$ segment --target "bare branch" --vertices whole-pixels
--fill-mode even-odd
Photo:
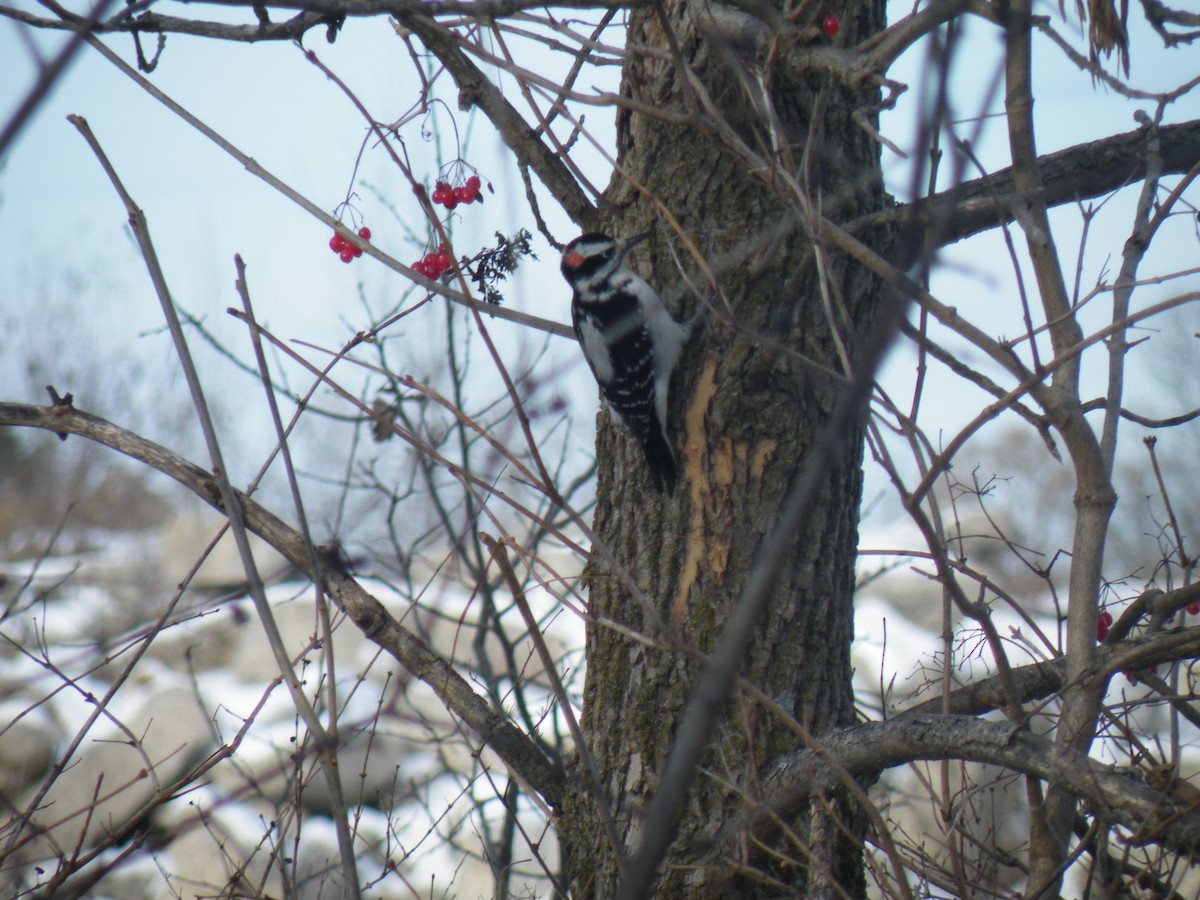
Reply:
[[[23,101],[11,115],[0,133],[0,158],[9,146],[82,47],[87,35],[94,33],[98,30],[100,20],[113,4],[113,0],[98,0],[89,16],[80,19],[73,36],[67,41],[53,61],[43,67],[35,84],[27,93]],[[12,10],[13,18],[40,27],[48,27],[49,20],[41,20],[19,10]],[[9,11],[0,6],[0,15],[7,15]]]
[[[590,230],[598,223],[596,209],[563,163],[509,102],[494,82],[483,74],[467,56],[454,37],[427,15],[406,14],[397,16],[403,25],[412,30],[446,67],[459,87],[459,105],[464,110],[476,106],[485,113],[519,161],[529,166],[582,230]]]
[[[1187,855],[1200,848],[1200,813],[1178,806],[1168,797],[1134,777],[1102,765],[1082,754],[1010,723],[996,723],[963,716],[916,714],[858,726],[821,737],[820,753],[808,750],[786,757],[767,780],[769,795],[777,799],[766,809],[752,814],[742,826],[754,832],[770,828],[773,817],[784,817],[817,790],[835,788],[839,782],[822,758],[827,755],[837,759],[842,767],[861,778],[873,779],[882,770],[920,760],[954,759],[993,764],[1042,779],[1057,786],[1135,833],[1153,834],[1152,840]],[[728,851],[729,834],[721,845]]]
[[[1106,678],[1114,672],[1125,670],[1137,670],[1158,664],[1200,657],[1200,631],[1193,628],[1182,631],[1152,634],[1145,637],[1123,639],[1110,644],[1108,640],[1099,648],[1091,678]],[[980,715],[1002,708],[1008,699],[1000,676],[993,676],[956,687],[946,697],[938,696],[922,702],[899,714],[900,716],[932,714],[944,711],[961,715]],[[1065,660],[1060,657],[1014,668],[1011,673],[1011,682],[1019,698],[1025,703],[1046,698],[1060,691],[1065,683]],[[1194,586],[1172,593],[1170,606],[1178,609],[1200,598],[1200,588]],[[1143,618],[1148,609],[1142,605],[1140,614],[1135,610],[1132,621]]]
[[[586,785],[600,808],[607,837],[616,853],[622,853],[623,849],[614,820],[612,810],[597,768],[557,670],[557,664],[549,650],[507,554],[506,545],[481,531],[480,538],[499,567],[514,601],[517,605],[541,660],[543,667],[561,711],[587,770]]]
[[[312,28],[325,25],[341,17],[403,16],[417,14],[429,16],[460,15],[475,17],[506,17],[531,9],[543,9],[545,4],[536,0],[484,0],[478,3],[467,0],[431,0],[427,2],[391,0],[348,3],[343,0],[299,0],[258,4],[250,0],[214,0],[215,4],[250,9],[255,7],[299,10],[298,14],[283,22],[258,21],[254,25],[192,19],[160,14],[147,9],[151,3],[133,4],[107,21],[97,21],[91,32],[95,34],[131,32],[146,33],[176,33],[237,42],[251,42],[299,40]],[[85,19],[66,13],[61,20],[41,17],[15,7],[0,6],[0,16],[35,27],[53,30],[72,30]],[[555,7],[582,9],[620,9],[648,5],[651,0],[564,0]],[[104,10],[112,4],[107,0],[101,5]]]
[[[1012,168],[1002,169],[983,178],[965,182],[950,190],[851,222],[845,228],[852,233],[905,221],[908,215],[915,215],[920,224],[945,223],[939,234],[942,247],[1016,219],[1016,210],[1026,199],[1015,189]],[[1139,129],[1040,156],[1037,164],[1041,174],[1041,190],[1047,206],[1053,207],[1103,195],[1143,180],[1146,172],[1146,129]],[[1159,127],[1162,175],[1187,174],[1200,160],[1200,120]]]
[[[429,646],[404,627],[343,568],[329,548],[317,547],[320,571],[312,571],[303,535],[242,493],[235,491],[247,529],[266,541],[315,583],[322,583],[338,605],[370,639],[400,662],[412,675],[426,682],[453,713],[459,717],[554,809],[563,798],[565,775],[500,711],[492,709],[461,675]],[[22,404],[0,403],[0,425],[37,428],[55,433],[76,434],[120,452],[169,476],[218,511],[223,511],[215,476],[162,446],[100,418],[66,405],[44,407]]]

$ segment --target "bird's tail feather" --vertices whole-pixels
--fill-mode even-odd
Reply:
[[[664,487],[669,495],[673,495],[678,478],[678,467],[674,452],[661,429],[656,427],[650,427],[644,443],[645,456],[657,489],[661,491]]]

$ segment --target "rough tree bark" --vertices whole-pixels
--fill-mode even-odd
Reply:
[[[720,113],[737,137],[624,109],[618,116],[618,167],[601,208],[611,232],[624,236],[656,228],[641,268],[662,291],[689,254],[679,236],[666,233],[651,198],[658,198],[706,259],[737,258],[702,297],[687,290],[672,311],[681,320],[710,304],[706,328],[689,344],[672,403],[684,473],[674,498],[656,495],[648,484],[637,447],[602,414],[595,533],[651,600],[677,640],[706,652],[711,650],[794,481],[845,383],[847,349],[850,360],[881,294],[876,281],[812,241],[800,211],[804,194],[828,217],[842,222],[883,209],[878,146],[851,116],[879,102],[873,91],[849,92],[821,77],[801,81],[774,71],[762,60],[746,62],[711,34],[688,4],[631,13],[622,93],[644,108],[682,117]],[[773,596],[741,674],[816,734],[854,722],[850,659],[855,554],[861,483],[862,438],[857,428],[844,435],[811,517],[795,535]],[[641,814],[651,796],[700,666],[684,653],[652,648],[605,624],[610,620],[651,638],[662,637],[609,564],[594,552],[587,576],[593,621],[588,633],[584,728],[627,853],[637,847]],[[696,865],[727,816],[762,796],[761,777],[775,759],[798,743],[794,731],[744,693],[734,695],[685,807],[680,833],[663,866],[655,896],[731,896],[751,896],[780,889],[724,864]],[[852,896],[864,891],[856,812],[842,797],[827,797],[838,823],[803,810],[791,824],[809,847],[780,846],[796,865],[776,864],[770,875],[810,898],[831,893],[833,882]],[[614,897],[621,872],[595,812],[579,815],[591,799],[578,794],[563,821],[568,874],[578,896]],[[843,36],[851,42],[883,26],[884,4],[871,1],[844,15]],[[677,62],[637,51],[642,45],[679,54],[713,103],[710,109],[688,86]],[[740,139],[779,168],[755,173],[730,145]],[[773,103],[774,131],[753,86],[759,71]],[[779,241],[764,240],[782,222],[795,226]],[[739,861],[768,872],[763,856]]]

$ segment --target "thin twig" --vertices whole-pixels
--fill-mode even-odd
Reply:
[[[454,667],[396,621],[389,611],[349,575],[326,547],[318,548],[321,571],[310,571],[308,553],[300,533],[244,494],[235,491],[247,528],[268,543],[310,580],[322,580],[331,596],[368,639],[380,646],[415,676],[426,683],[446,706],[474,731],[551,807],[558,807],[563,797],[563,776],[530,739],[492,709]],[[215,475],[162,446],[103,419],[73,408],[66,410],[22,404],[0,403],[0,425],[34,428],[83,436],[167,475],[209,505],[223,512]]]
[[[123,73],[170,110],[236,160],[251,174],[259,178],[318,220],[334,230],[347,241],[392,270],[433,293],[489,316],[505,320],[567,338],[574,339],[574,333],[569,325],[545,319],[502,306],[484,305],[438,281],[426,278],[381,250],[374,244],[363,240],[359,235],[285,183],[251,157],[244,153],[146,79],[100,41],[89,37],[88,43]]]
[[[129,217],[129,223],[141,250],[185,376],[210,457],[223,512],[229,522],[247,580],[247,588],[264,629],[270,647],[296,709],[317,742],[322,771],[329,785],[331,797],[341,792],[334,786],[339,777],[335,759],[336,745],[324,728],[296,676],[272,612],[249,542],[240,504],[228,477],[220,445],[199,377],[151,238],[145,215],[129,194],[87,123],[82,117],[73,115],[67,118],[78,129],[93,151],[124,204]],[[345,898],[358,897],[359,881],[347,825],[347,842],[343,854],[345,882],[343,888]]]
[[[511,595],[525,623],[530,639],[533,643],[567,726],[587,769],[585,780],[589,791],[596,803],[613,851],[624,861],[623,844],[618,834],[610,802],[604,791],[603,781],[571,705],[570,699],[557,672],[557,663],[547,647],[536,618],[533,614],[524,591],[508,557],[505,544],[480,531],[479,537],[500,569]]]
[[[323,771],[337,837],[345,885],[354,885],[352,896],[358,893],[358,879],[353,836],[350,831],[348,815],[336,758],[339,743],[337,685],[332,628],[324,590],[320,581],[313,581],[315,605],[325,638],[323,647],[326,666],[328,724],[325,733],[317,733],[317,756]],[[278,440],[278,447],[285,471],[297,519],[312,571],[319,571],[319,565],[290,451],[290,446],[280,413],[265,354],[256,329],[251,327],[249,332],[266,399]],[[240,255],[235,257],[236,277],[235,285],[247,317],[253,324],[253,310],[246,278],[245,265]]]
[[[98,0],[87,17],[79,17],[73,27],[74,32],[50,63],[42,67],[36,82],[27,92],[17,109],[13,111],[0,133],[0,159],[51,90],[56,81],[62,76],[89,36],[100,29],[100,21],[117,0]],[[10,57],[9,66],[13,65]]]

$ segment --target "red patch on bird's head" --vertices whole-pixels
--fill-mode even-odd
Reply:
[[[576,251],[571,251],[566,253],[563,260],[563,265],[569,268],[577,268],[583,263],[585,259],[584,255]]]

